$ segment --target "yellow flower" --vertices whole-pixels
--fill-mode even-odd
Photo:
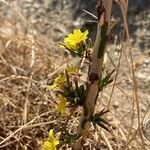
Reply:
[[[63,75],[59,75],[56,79],[55,77],[54,83],[52,85],[48,86],[48,89],[56,91],[55,90],[61,89],[61,88],[66,80],[66,77]]]
[[[43,148],[45,150],[57,150],[56,147],[59,143],[59,140],[56,140],[54,137],[54,135],[53,130],[50,130],[49,135],[49,137],[47,141],[44,141]]]
[[[68,67],[67,66],[67,70],[66,68],[68,75],[72,75],[71,74],[79,71],[79,69],[76,65],[72,65]]]
[[[88,30],[84,31],[86,32],[81,32],[81,30],[79,29],[75,29],[73,32],[73,33],[67,35],[67,36],[64,40],[64,44],[68,49],[72,50],[76,50],[80,48],[80,46],[79,45],[84,42],[85,42],[86,38],[87,40]]]
[[[65,113],[67,100],[66,99],[64,96],[60,95],[58,95],[58,97],[60,101],[57,107],[57,110],[60,114],[61,112],[61,116],[62,115]]]

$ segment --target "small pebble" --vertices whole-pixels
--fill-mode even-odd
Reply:
[[[113,129],[118,129],[119,128],[120,122],[117,120],[115,120],[110,123]]]
[[[119,105],[119,103],[120,102],[116,101],[111,105],[115,108],[113,109],[118,109]]]

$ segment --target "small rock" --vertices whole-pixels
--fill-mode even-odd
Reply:
[[[119,128],[120,122],[117,120],[115,120],[110,123],[113,129],[118,129]]]
[[[107,119],[109,122],[113,120],[112,116],[108,115],[107,118]]]
[[[118,109],[119,105],[119,103],[120,102],[116,101],[111,105],[115,108],[113,109]]]

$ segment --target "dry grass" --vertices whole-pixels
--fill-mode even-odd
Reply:
[[[48,132],[52,127],[59,134],[69,114],[67,112],[64,118],[62,118],[56,113],[55,108],[57,101],[52,92],[47,90],[47,85],[51,83],[52,79],[64,69],[67,64],[76,61],[75,59],[64,55],[64,53],[59,51],[58,45],[54,42],[50,41],[42,35],[34,33],[34,26],[28,22],[17,7],[13,7],[12,3],[8,3],[3,0],[4,4],[9,6],[9,10],[12,14],[11,18],[3,15],[0,25],[0,149],[5,150],[36,150],[41,149],[41,143],[48,136]],[[150,106],[148,101],[143,108],[143,104],[148,98],[143,93],[142,89],[138,91],[139,86],[136,80],[136,72],[143,66],[143,57],[146,58],[147,56],[132,48],[128,31],[128,25],[126,21],[126,15],[123,3],[121,3],[124,18],[125,30],[128,40],[124,42],[124,37],[118,37],[119,42],[109,46],[107,51],[109,58],[106,68],[107,70],[116,69],[115,79],[112,85],[104,89],[100,96],[96,109],[99,110],[109,107],[110,111],[106,117],[112,126],[110,134],[101,129],[97,128],[95,133],[93,133],[87,143],[86,142],[88,149],[104,149],[115,150],[136,149],[141,150],[150,148],[148,139],[150,135],[146,129],[144,132],[148,138],[146,139],[143,134],[142,128],[144,123],[150,114]],[[77,110],[71,118],[67,127],[71,133],[75,132],[78,122],[79,110]],[[67,150],[67,147],[62,148]]]

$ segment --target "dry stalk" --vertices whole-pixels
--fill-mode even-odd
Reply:
[[[134,134],[135,134],[133,137],[135,137],[135,136],[138,130],[139,131],[140,139],[141,137],[142,147],[144,149],[146,149],[145,144],[143,137],[143,135],[141,129],[141,121],[140,114],[139,99],[138,90],[136,78],[135,73],[134,63],[132,51],[131,48],[132,50],[132,46],[131,44],[129,31],[127,19],[128,2],[128,0],[127,1],[123,0],[119,0],[118,2],[121,8],[122,14],[123,16],[124,26],[127,38],[127,42],[129,46],[129,55],[131,63],[131,76],[133,83],[133,100],[136,104],[137,114],[138,124],[138,128],[135,132]],[[127,146],[128,146],[130,142],[127,142]],[[130,141],[132,141],[131,139]]]
[[[50,113],[51,112],[53,111],[48,111],[44,113],[43,113],[40,115],[32,119],[32,120],[25,124],[21,126],[7,137],[4,139],[2,139],[4,140],[0,142],[0,147],[4,147],[3,146],[2,144],[6,142],[17,133],[24,129],[28,128],[28,125],[30,128],[32,123],[33,124],[35,120],[39,119],[41,117]],[[50,122],[53,123],[53,122],[54,121]]]
[[[90,68],[89,66],[88,83],[87,88],[87,92],[84,105],[83,108],[80,122],[78,130],[78,135],[79,139],[74,143],[73,148],[75,150],[81,150],[83,145],[83,141],[87,138],[90,132],[89,130],[91,126],[91,119],[94,113],[96,103],[99,93],[100,89],[100,85],[99,82],[101,79],[102,73],[102,69],[103,59],[106,47],[107,43],[108,44],[110,33],[110,21],[112,4],[112,0],[97,0],[97,13],[98,17],[97,26],[97,34],[96,39],[94,45],[92,56],[92,62]]]
[[[109,150],[113,150],[112,146],[111,146],[109,141],[104,132],[102,131],[101,130],[101,135],[107,145],[107,146]]]

